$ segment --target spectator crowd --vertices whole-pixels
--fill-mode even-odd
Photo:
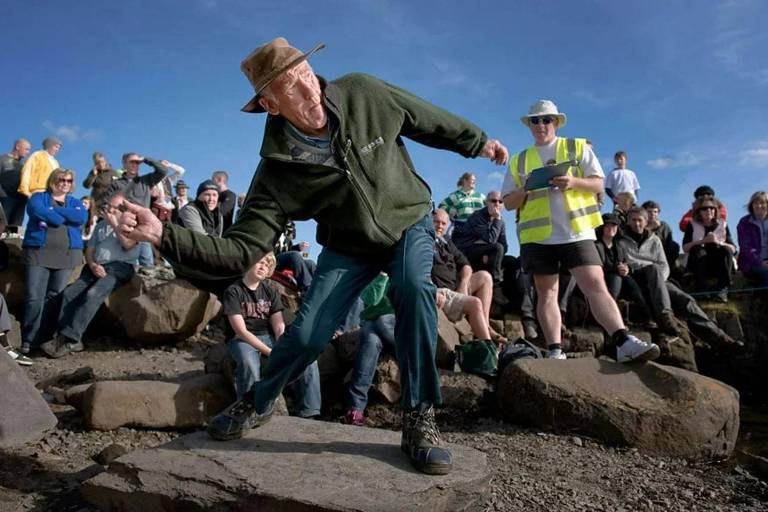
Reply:
[[[656,201],[636,205],[642,187],[625,151],[614,153],[615,169],[606,175],[589,139],[558,136],[568,119],[551,100],[537,100],[520,119],[534,143],[514,154],[474,124],[371,75],[353,73],[331,82],[316,76],[308,60],[323,44],[304,54],[280,36],[251,52],[240,65],[255,93],[242,111],[268,114],[259,167],[245,198],[228,189],[228,173],[217,170],[189,196],[183,166],[131,152],[122,155],[121,169],[113,170],[104,154],[96,152],[83,186],[92,190],[91,197],[74,197],[75,172],[58,164],[62,141],[50,136],[34,154],[28,141],[19,139],[0,162],[4,236],[21,237],[26,289],[18,352],[0,335],[9,355],[26,366],[40,353],[55,359],[85,349],[84,333],[105,298],[131,279],[138,266],[171,265],[181,276],[217,281],[227,323],[226,344],[235,365],[236,401],[209,421],[208,434],[216,440],[232,440],[269,421],[282,389],[292,388],[295,414],[310,418],[320,413],[321,397],[317,359],[337,332],[361,324],[356,359],[349,384],[344,422],[364,425],[368,391],[380,352],[394,349],[400,372],[402,419],[401,449],[420,472],[444,475],[453,469],[452,453],[441,440],[433,408],[443,402],[435,357],[439,317],[455,322],[467,317],[474,339],[455,351],[464,370],[479,361],[486,376],[494,373],[483,364],[514,345],[492,326],[491,311],[520,308],[525,337],[536,342],[549,359],[566,360],[564,318],[574,293],[583,295],[593,319],[606,333],[618,363],[655,360],[662,348],[631,333],[637,324],[675,338],[685,329],[720,350],[737,350],[744,344],[728,335],[699,308],[698,300],[728,301],[735,267],[764,289],[768,278],[768,209],[765,192],[754,192],[737,229],[739,252],[728,227],[726,210],[708,185],[697,188],[691,209],[681,219],[682,243],[678,247]],[[453,192],[434,210],[429,186],[415,172],[402,138],[508,167],[501,190],[478,193],[475,173],[462,173]],[[307,257],[308,242],[297,242],[292,219],[316,219],[323,249],[316,265]],[[303,303],[287,328],[281,296],[269,283],[270,278],[294,290]],[[513,211],[521,254],[510,256],[503,210]],[[639,315],[631,319],[617,305],[622,298],[635,304]],[[10,326],[5,301],[0,302],[0,330]],[[613,201],[613,214],[600,215],[606,196]],[[85,262],[77,280],[68,285],[71,275]]]

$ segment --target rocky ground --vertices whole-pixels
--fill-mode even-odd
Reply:
[[[608,447],[584,438],[548,434],[503,423],[491,413],[469,418],[451,411],[440,411],[439,421],[447,441],[468,445],[487,453],[493,476],[485,510],[571,511],[588,510],[670,510],[709,511],[730,510],[749,511],[768,510],[768,484],[756,478],[733,461],[716,464],[694,464],[681,460],[645,456],[633,450]],[[94,460],[106,447],[117,444],[129,450],[160,445],[183,433],[174,431],[152,431],[121,428],[113,432],[88,431],[83,428],[79,413],[67,406],[51,405],[60,422],[57,429],[40,442],[0,453],[0,511],[86,511],[95,510],[79,497],[79,484],[103,469]],[[206,340],[202,337],[177,346],[152,349],[128,348],[107,340],[90,344],[88,351],[58,360],[40,360],[26,371],[36,383],[82,367],[91,367],[97,380],[118,379],[147,379],[172,380],[202,374]],[[375,406],[371,412],[371,426],[397,428],[397,415],[384,406]]]

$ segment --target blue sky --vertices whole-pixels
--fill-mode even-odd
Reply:
[[[321,41],[328,46],[310,60],[317,73],[331,79],[355,70],[374,74],[473,121],[514,152],[531,144],[530,134],[518,119],[537,98],[552,98],[570,119],[560,135],[589,137],[608,172],[614,151],[624,149],[641,182],[640,200],[654,199],[662,203],[662,217],[674,226],[691,201],[693,188],[709,183],[729,207],[730,223],[734,227],[751,192],[768,187],[768,32],[764,28],[768,4],[762,1],[517,2],[397,1],[313,1],[271,2],[230,0],[63,2],[27,0],[3,2],[2,61],[5,77],[0,95],[0,149],[7,151],[16,137],[28,138],[36,150],[44,136],[57,133],[65,142],[58,161],[85,176],[93,150],[103,151],[116,167],[123,152],[132,151],[177,162],[186,168],[193,189],[215,169],[228,170],[234,191],[245,192],[256,167],[265,117],[238,111],[253,93],[238,64],[254,48],[280,34],[305,51]],[[480,191],[500,188],[504,168],[413,144],[409,145],[418,171],[430,182],[436,202],[451,192],[461,172],[475,171]],[[302,222],[298,238],[314,241],[314,225]],[[513,215],[505,214],[512,240]]]

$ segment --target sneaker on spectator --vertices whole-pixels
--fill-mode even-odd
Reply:
[[[18,364],[22,366],[29,366],[33,364],[33,360],[26,356],[15,351],[12,347],[4,347],[8,355]]]
[[[647,361],[657,359],[660,355],[660,349],[655,343],[648,343],[641,340],[632,335],[628,335],[623,344],[616,348],[617,355],[616,360],[620,363],[625,363],[633,361]]]
[[[360,411],[353,408],[349,408],[346,412],[344,418],[342,419],[342,423],[350,425],[359,426],[365,426],[365,419],[363,411]]]
[[[549,349],[547,352],[546,358],[551,359],[563,360],[567,359],[567,355],[563,352],[561,348],[556,348],[554,349]]]
[[[48,342],[44,343],[40,346],[41,350],[48,356],[55,359],[63,357],[67,355],[71,352],[70,345],[71,340],[65,336],[60,334]]]
[[[18,353],[25,354],[25,355],[30,353],[31,349],[31,347],[30,343],[24,342],[23,342],[17,350]]]
[[[67,345],[68,345],[68,349],[72,352],[82,352],[84,349],[84,344],[80,341],[75,341],[70,339]]]

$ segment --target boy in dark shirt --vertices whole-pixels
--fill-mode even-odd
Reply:
[[[222,298],[223,312],[228,319],[226,336],[229,352],[236,364],[235,380],[238,398],[242,398],[260,378],[261,358],[269,356],[275,343],[285,330],[285,325],[282,313],[283,307],[279,293],[265,282],[272,274],[276,265],[274,253],[269,253],[247,270],[243,278],[226,289]],[[320,414],[321,397],[318,366],[316,362],[307,368],[301,376],[291,384],[294,395],[294,408],[298,416],[311,417]]]

